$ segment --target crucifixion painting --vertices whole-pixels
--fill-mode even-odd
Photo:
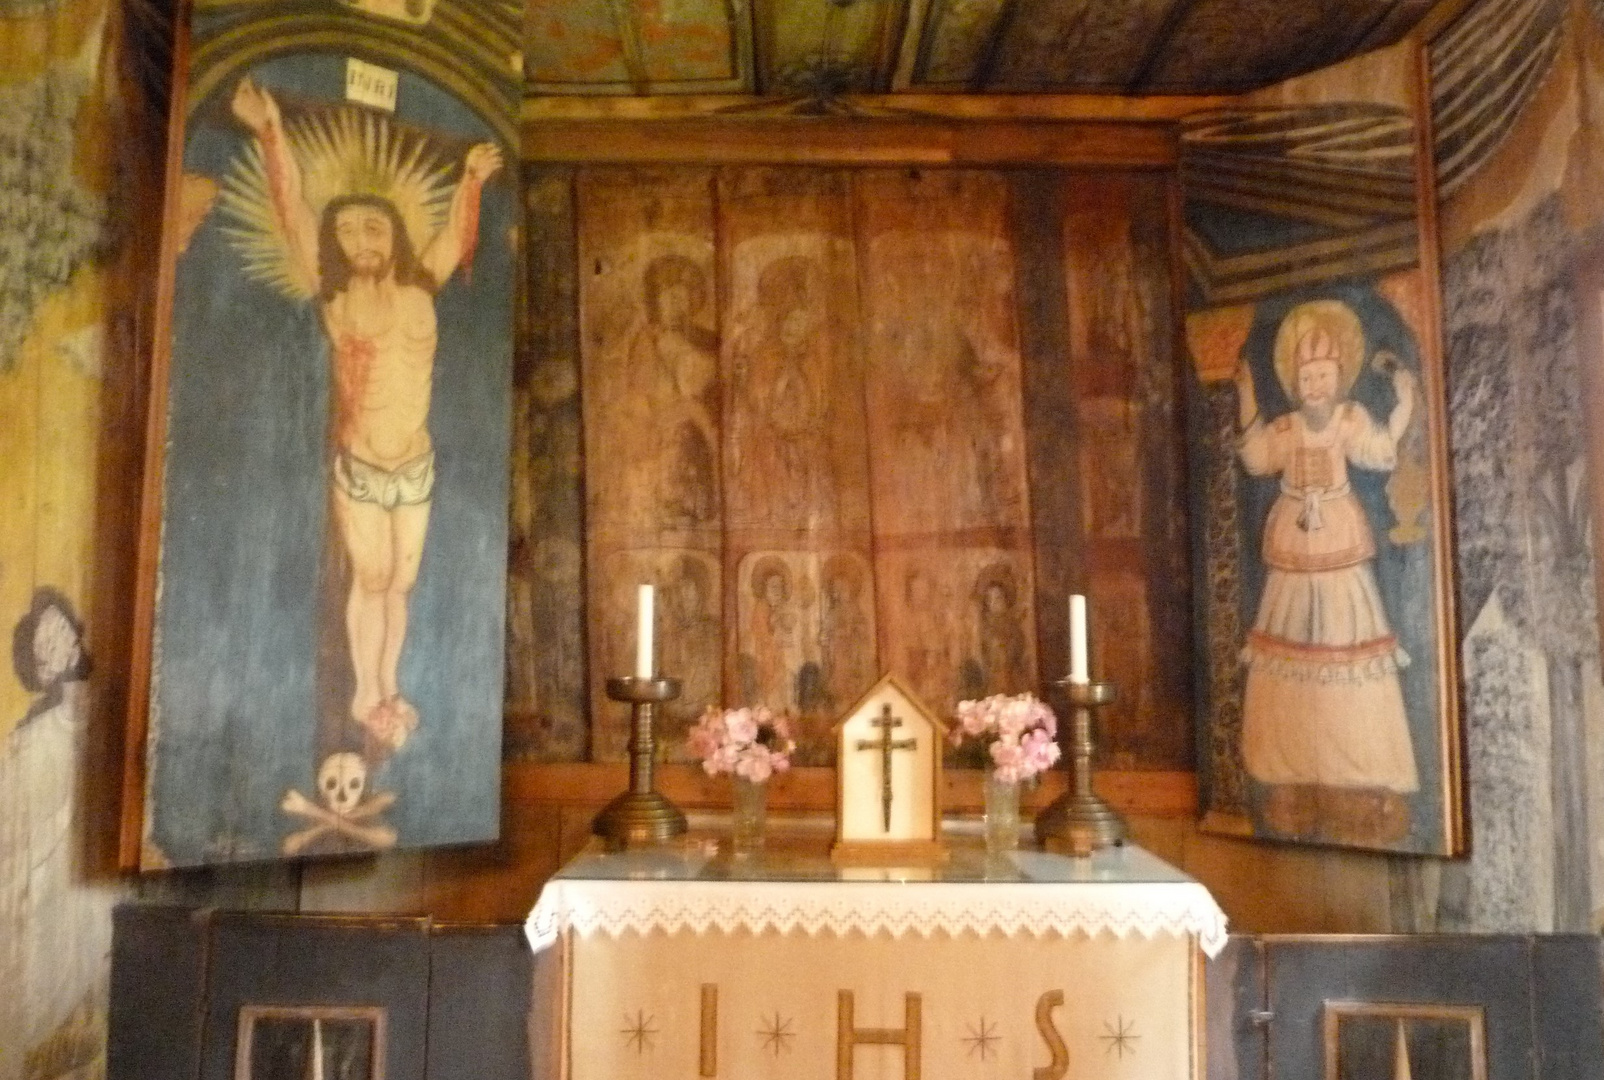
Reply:
[[[475,144],[463,158],[460,178],[449,188],[420,168],[346,170],[344,190],[319,190],[308,184],[273,95],[245,77],[233,93],[232,112],[256,137],[265,183],[251,193],[265,197],[270,230],[245,242],[259,272],[288,295],[314,304],[326,336],[331,370],[331,497],[335,521],[352,569],[344,619],[354,683],[349,716],[386,747],[398,750],[419,723],[417,709],[400,691],[398,672],[408,616],[408,602],[422,562],[436,478],[436,457],[428,426],[438,332],[434,293],[470,258],[477,240],[481,188],[503,163],[494,143]],[[302,152],[312,167],[324,164],[313,149]],[[443,200],[444,221],[429,221]]]
[[[492,839],[496,833],[504,606],[515,206],[493,127],[443,90],[414,73],[398,71],[394,110],[347,101],[344,58],[312,53],[273,59],[223,82],[194,110],[184,138],[185,190],[211,193],[181,217],[197,224],[177,242],[169,370],[143,862],[162,867]]]

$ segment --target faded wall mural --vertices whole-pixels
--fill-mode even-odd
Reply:
[[[1040,691],[1067,666],[1066,593],[1108,589],[1098,662],[1131,691],[1104,744],[1127,767],[1174,768],[1187,761],[1187,665],[1155,661],[1184,642],[1187,559],[1175,436],[1180,424],[1163,333],[1168,285],[1163,228],[1145,234],[1138,218],[1163,204],[1163,182],[1045,171],[1029,179],[1052,203],[1040,221],[1002,171],[597,167],[537,173],[539,228],[561,227],[571,209],[576,247],[569,271],[546,259],[531,280],[541,350],[530,353],[531,394],[577,382],[583,416],[584,572],[554,559],[521,562],[513,594],[584,595],[590,756],[605,760],[623,756],[629,714],[604,694],[604,679],[631,666],[636,584],[658,585],[660,665],[686,685],[664,712],[669,754],[684,753],[677,736],[709,703],[762,703],[797,716],[801,763],[829,763],[832,725],[883,672],[897,673],[938,710],[992,692]],[[557,728],[570,692],[531,673],[530,710],[515,717],[522,755],[572,758],[579,747]],[[1017,268],[1058,283],[1051,346],[1034,330],[1023,344]],[[543,499],[537,475],[566,491],[575,443],[542,440],[516,504]],[[1065,410],[1027,410],[1027,376],[1089,417],[1106,416],[1101,442],[1070,439]],[[1111,493],[1083,481],[1129,429],[1138,432]],[[1066,213],[1084,188],[1103,198],[1096,230]],[[1106,298],[1081,306],[1075,292],[1110,277]],[[551,417],[549,435],[573,441],[573,429]],[[1021,236],[1049,238],[1024,261]],[[1079,556],[1083,523],[1095,558]],[[1035,573],[1051,560],[1049,587]],[[563,329],[569,303],[578,327]]]
[[[91,638],[111,638],[120,617],[106,587],[115,576],[96,541],[97,521],[118,504],[101,486],[106,432],[128,432],[104,394],[125,387],[132,360],[113,308],[117,293],[116,238],[125,230],[109,193],[125,147],[108,135],[127,106],[115,82],[119,35],[105,5],[93,0],[46,0],[0,8],[0,463],[0,636],[6,648],[0,670],[0,983],[0,1080],[104,1075],[111,907],[129,891],[111,872],[105,842],[114,764],[107,753],[112,685]]]

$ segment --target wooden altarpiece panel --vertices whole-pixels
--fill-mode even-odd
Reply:
[[[506,4],[468,5],[442,0],[402,16],[381,5],[349,4],[322,17],[198,12],[181,28],[151,396],[123,843],[124,864],[150,869],[489,840],[498,835],[510,379],[517,209],[507,165],[516,82],[501,41]]]
[[[576,237],[570,272],[548,258],[531,259],[532,344],[525,363],[531,402],[563,399],[576,384],[583,414],[583,569],[528,551],[515,565],[515,598],[584,588],[590,758],[622,759],[628,714],[602,692],[605,678],[629,668],[636,583],[657,584],[662,670],[686,681],[661,728],[669,758],[684,758],[683,729],[708,704],[763,704],[798,716],[799,765],[832,763],[831,726],[883,671],[894,673],[943,717],[962,699],[1000,692],[1046,692],[1066,665],[1066,595],[1079,591],[1107,597],[1097,625],[1099,666],[1131,693],[1104,736],[1109,760],[1130,769],[1184,770],[1190,760],[1189,580],[1169,244],[1173,185],[1161,172],[656,165],[541,166],[531,172],[531,235]],[[531,672],[513,715],[521,757],[571,760],[585,749],[560,727],[567,699],[551,664],[523,663],[522,652],[562,646],[564,629],[536,621],[515,625],[510,669]],[[568,491],[571,427],[554,413],[529,413],[534,460],[515,474],[514,508],[544,505],[551,490]]]

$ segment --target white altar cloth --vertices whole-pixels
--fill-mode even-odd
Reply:
[[[695,848],[667,848],[617,854],[583,853],[547,883],[527,921],[525,930],[535,951],[551,946],[570,930],[580,936],[717,931],[721,932],[891,935],[978,934],[1031,935],[1194,936],[1206,955],[1216,956],[1227,940],[1226,917],[1203,886],[1135,845],[1123,845],[1082,860],[1045,852],[1021,851],[989,861],[979,851],[958,849],[951,861],[934,868],[869,869],[837,866],[823,857],[740,860],[717,859]]]
[[[1025,1076],[1043,1080],[1096,1076],[1119,1080],[1202,1080],[1202,957],[1225,944],[1226,918],[1203,887],[1134,845],[1106,851],[1084,861],[1029,850],[994,859],[960,845],[940,867],[895,869],[838,867],[820,854],[734,860],[685,844],[623,854],[583,853],[547,884],[526,925],[537,959],[541,1011],[534,1033],[537,1076],[554,1080],[963,1080]]]

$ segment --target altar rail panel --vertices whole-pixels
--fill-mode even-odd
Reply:
[[[117,912],[113,957],[109,1075],[119,1080],[178,1077],[213,1080],[275,1080],[270,1068],[238,1070],[241,1011],[277,1012],[276,1046],[305,1055],[314,1012],[330,1019],[323,1035],[325,1052],[354,1029],[336,1015],[384,1006],[390,1069],[357,1074],[444,1080],[532,1076],[527,1021],[559,1006],[551,987],[536,988],[532,960],[519,925],[448,926],[430,920],[375,916],[338,918],[126,906]],[[1597,1080],[1604,1077],[1604,956],[1599,938],[1587,935],[1237,935],[1206,971],[1208,1080],[1349,1080],[1360,1077],[1448,1080]],[[426,1045],[428,1052],[401,1056],[403,1047]]]
[[[107,1075],[121,1080],[289,1080],[329,1074],[356,1080],[526,1080],[530,1075],[527,1020],[531,1006],[532,966],[520,928],[513,925],[445,925],[426,918],[297,915],[125,906],[115,911]],[[324,1062],[315,1067],[310,1056],[320,1051]]]

